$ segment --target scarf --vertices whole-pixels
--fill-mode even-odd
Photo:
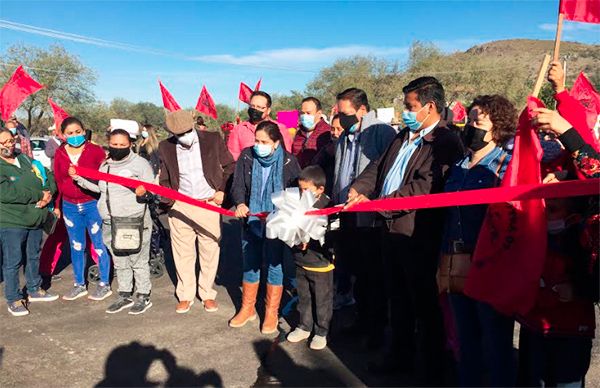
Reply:
[[[283,147],[279,146],[270,156],[263,158],[260,157],[253,152],[254,158],[252,168],[251,193],[250,192],[249,208],[251,213],[269,212],[275,209],[271,199],[271,195],[284,189],[283,184],[283,162],[284,156]],[[263,169],[270,168],[268,174],[263,184]]]

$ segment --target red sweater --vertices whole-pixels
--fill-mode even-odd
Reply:
[[[294,138],[292,146],[292,154],[296,157],[301,168],[304,168],[311,164],[313,159],[321,149],[329,144],[331,140],[330,129],[330,125],[326,123],[322,118],[316,125],[314,129],[307,138],[307,132],[301,129],[298,130]]]
[[[74,182],[72,178],[68,175],[68,169],[73,164],[70,159],[64,144],[56,150],[54,161],[54,174],[59,192],[63,199],[71,203],[77,204],[87,202],[98,199],[98,195],[84,190]],[[78,166],[93,169],[98,169],[106,157],[104,150],[100,146],[86,142],[77,164]]]

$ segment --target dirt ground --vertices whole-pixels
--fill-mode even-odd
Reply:
[[[135,317],[124,312],[112,315],[103,312],[113,299],[97,302],[82,298],[70,302],[59,300],[55,302],[31,304],[31,315],[21,318],[11,317],[3,306],[0,312],[0,387],[64,386],[73,387],[108,386],[219,386],[235,387],[264,386],[361,386],[410,385],[411,381],[401,376],[374,377],[367,372],[366,363],[376,355],[367,351],[362,341],[339,335],[339,329],[352,321],[354,313],[351,307],[335,313],[329,347],[322,351],[310,351],[306,343],[292,344],[285,341],[285,334],[294,323],[294,312],[281,321],[281,334],[268,336],[260,334],[258,320],[240,329],[230,329],[227,324],[240,302],[239,284],[241,277],[238,224],[229,221],[225,223],[221,263],[217,282],[219,310],[214,313],[206,313],[198,300],[188,314],[176,314],[172,266],[168,265],[169,272],[153,282],[152,307],[144,314]],[[593,359],[587,378],[587,386],[600,386],[600,352],[595,341]],[[61,274],[63,279],[53,283],[51,290],[62,295],[72,285],[72,273],[69,265]],[[291,299],[286,294],[284,304]]]

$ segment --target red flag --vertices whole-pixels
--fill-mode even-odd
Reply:
[[[53,102],[52,98],[48,98],[48,101],[52,109],[54,118],[55,128],[55,133],[60,133],[60,127],[63,120],[70,116],[70,115],[59,106]]]
[[[250,100],[250,97],[253,91],[252,90],[248,85],[242,82],[240,82],[239,96],[239,100],[245,103],[249,104]]]
[[[565,20],[593,23],[600,23],[600,1],[596,0],[560,0],[559,13],[563,14]]]
[[[539,199],[489,205],[473,256],[472,263],[465,286],[465,294],[477,300],[491,304],[496,310],[509,315],[527,313],[534,305],[545,260],[547,231],[544,200]],[[504,187],[540,183],[540,165],[542,151],[536,131],[531,125],[531,120],[534,115],[533,109],[544,106],[541,101],[529,96],[526,108],[521,115],[515,141],[513,155],[501,184]]]
[[[591,82],[586,77],[582,71],[571,88],[570,95],[576,99],[585,107],[586,113],[586,120],[588,128],[592,129],[595,127],[600,110],[600,94],[595,89]]]
[[[161,92],[164,108],[172,112],[175,111],[182,109],[171,94],[162,83],[159,79],[159,84]]]
[[[263,78],[260,78],[257,83],[254,90],[256,91],[260,90],[262,79]]]
[[[466,110],[464,106],[459,102],[461,101],[456,101],[451,110],[452,110],[453,114],[453,121],[456,122],[463,122],[466,116]]]
[[[3,121],[7,121],[10,117],[18,108],[28,96],[44,87],[28,75],[29,74],[24,70],[22,65],[20,65],[0,91],[0,115]]]
[[[216,107],[214,101],[204,85],[203,86],[198,101],[195,108],[198,112],[203,113],[213,118],[213,119],[217,119],[217,112]]]

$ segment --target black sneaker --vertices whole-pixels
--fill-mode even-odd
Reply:
[[[134,315],[142,314],[143,313],[152,306],[152,302],[150,301],[149,296],[143,295],[138,295],[135,302],[129,312],[129,314]]]
[[[117,313],[134,305],[134,303],[131,297],[123,296],[119,296],[119,298],[106,309],[105,312],[111,314]]]

